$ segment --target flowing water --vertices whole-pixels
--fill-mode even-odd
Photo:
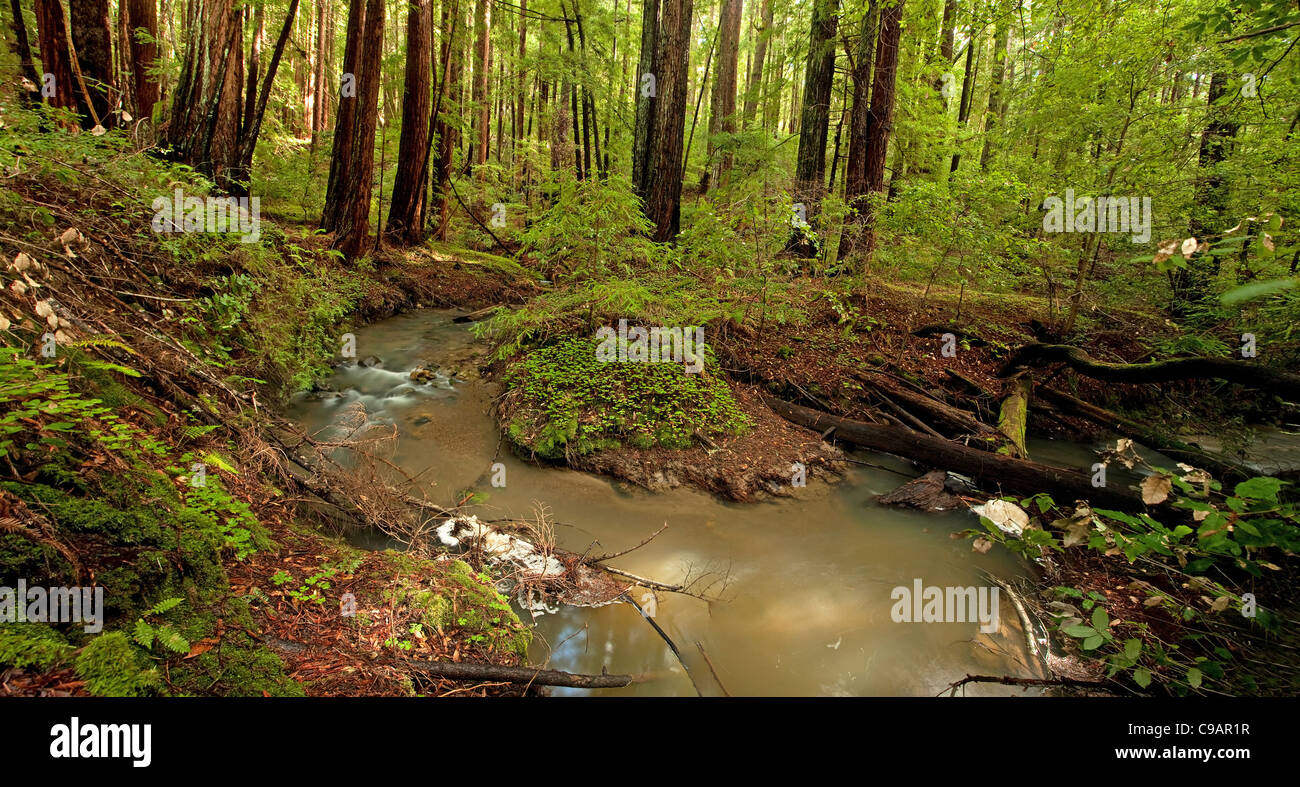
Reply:
[[[663,592],[651,601],[656,621],[679,647],[686,669],[632,605],[620,603],[594,609],[569,607],[537,618],[532,663],[583,673],[656,673],[658,680],[596,693],[666,695],[720,695],[934,695],[968,673],[1046,677],[1040,661],[1031,651],[1012,600],[1001,592],[997,630],[985,633],[978,622],[900,623],[891,618],[895,586],[996,587],[986,573],[1005,580],[1026,575],[1033,568],[998,545],[983,555],[951,534],[979,524],[970,512],[928,514],[879,506],[873,500],[919,472],[889,455],[864,454],[858,457],[889,469],[855,465],[840,484],[811,481],[788,500],[736,505],[687,488],[656,494],[602,477],[566,469],[530,465],[514,457],[487,412],[495,386],[452,376],[475,341],[466,326],[452,323],[453,312],[426,310],[393,318],[357,331],[358,355],[382,358],[382,367],[341,367],[328,384],[343,395],[303,396],[291,403],[289,415],[311,431],[338,436],[362,405],[370,421],[396,425],[395,463],[430,486],[435,503],[454,504],[472,487],[484,501],[470,510],[484,518],[530,517],[544,505],[559,545],[577,552],[612,553],[634,546],[668,522],[668,529],[646,546],[610,562],[619,568],[671,584],[700,577],[715,602]],[[1059,459],[1075,466],[1094,461],[1084,445],[1053,443]],[[407,371],[419,365],[446,370],[428,383],[412,384]],[[1017,688],[972,683],[968,695],[1025,693]],[[505,465],[505,487],[492,487],[493,463]],[[387,545],[372,534],[369,546]]]

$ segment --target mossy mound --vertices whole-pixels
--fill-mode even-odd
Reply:
[[[514,442],[540,457],[553,459],[627,445],[642,448],[682,448],[690,446],[696,432],[711,436],[741,434],[749,427],[749,420],[739,407],[707,347],[703,348],[703,369],[691,374],[682,363],[602,362],[597,355],[600,339],[573,336],[526,354],[510,366],[503,378],[512,395],[507,397],[507,432]]]

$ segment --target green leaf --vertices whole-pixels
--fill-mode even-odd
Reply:
[[[1194,667],[1188,669],[1186,676],[1189,683],[1193,688],[1200,688],[1202,681],[1202,674],[1201,669]]]
[[[1295,286],[1298,280],[1294,278],[1283,278],[1254,282],[1234,288],[1223,294],[1220,299],[1224,305],[1235,305],[1247,301],[1269,296],[1285,290]]]
[[[1096,636],[1086,639],[1082,644],[1082,648],[1085,650],[1093,650],[1099,647],[1105,640],[1100,636]]]
[[[1142,645],[1141,640],[1134,638],[1130,638],[1124,642],[1124,651],[1125,657],[1131,661],[1136,661],[1140,654]]]
[[[1138,668],[1134,670],[1133,675],[1134,680],[1141,688],[1145,689],[1150,685],[1152,678],[1151,672],[1146,668]]]
[[[1098,605],[1093,611],[1091,618],[1093,627],[1100,633],[1104,633],[1108,631],[1109,623],[1109,618],[1104,608]]]
[[[1081,624],[1077,624],[1068,627],[1064,630],[1067,635],[1078,638],[1089,638],[1099,636],[1098,632],[1091,627]]]
[[[1234,490],[1234,495],[1240,497],[1271,502],[1276,502],[1278,493],[1285,482],[1279,479],[1271,477],[1256,477],[1237,484]]]
[[[152,626],[141,619],[136,621],[133,635],[133,639],[140,645],[145,648],[151,647],[154,636],[154,631]]]

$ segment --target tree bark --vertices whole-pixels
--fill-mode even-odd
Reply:
[[[351,166],[342,188],[342,203],[333,247],[341,251],[350,260],[362,255],[369,236],[369,221],[374,169],[374,147],[380,86],[380,73],[385,13],[385,0],[367,0],[365,15],[365,32],[361,47],[360,70],[357,74],[356,114],[354,136],[351,141]]]
[[[663,0],[657,60],[661,71],[657,75],[658,98],[656,102],[645,199],[645,214],[654,226],[652,237],[656,242],[667,242],[677,235],[680,225],[680,198],[683,176],[683,152],[688,80],[689,48],[691,37],[692,0]]]
[[[89,129],[95,125],[96,120],[106,129],[115,126],[116,118],[111,112],[114,86],[112,35],[108,0],[69,0],[68,5],[71,24],[71,35],[76,58],[74,67],[79,67],[88,97],[77,89],[77,104],[83,127]]]
[[[490,124],[490,114],[491,108],[488,96],[488,88],[491,59],[490,27],[491,23],[491,0],[477,0],[475,8],[475,58],[471,97],[475,110],[473,129],[475,149],[475,164],[483,164],[487,162],[489,150]]]
[[[984,142],[980,162],[981,170],[987,170],[992,155],[994,132],[1002,114],[1002,95],[1006,69],[1006,54],[1008,35],[1008,22],[1004,19],[998,22],[995,33],[990,89],[984,132]]]
[[[869,100],[875,45],[878,32],[878,0],[870,0],[868,7],[864,13],[852,76],[853,86],[853,100],[851,112],[848,155],[845,173],[845,199],[848,204],[861,212],[860,199],[867,194],[866,151],[868,140],[870,106]]]
[[[897,0],[896,4],[882,8],[880,33],[876,49],[867,136],[868,140],[864,167],[868,194],[883,192],[885,163],[892,131],[895,99],[895,87],[904,0]],[[875,232],[870,208],[866,207],[864,214],[866,229],[866,258],[869,264],[875,245]]]
[[[349,179],[352,166],[353,139],[357,116],[358,91],[360,87],[358,71],[362,47],[362,34],[365,27],[367,0],[351,0],[347,22],[345,47],[342,65],[343,72],[340,84],[340,96],[332,146],[331,165],[320,229],[330,232],[337,229],[344,196],[344,183]]]
[[[743,9],[743,0],[722,0],[719,22],[719,37],[717,67],[711,95],[710,116],[710,133],[734,134],[736,130],[735,118],[740,26]],[[709,139],[710,181],[723,186],[722,181],[733,165],[733,154],[727,151],[715,160],[715,143]]]
[[[36,82],[43,90],[50,89],[53,93],[44,98],[51,107],[76,109],[77,103],[73,88],[72,71],[68,47],[68,36],[60,0],[35,0],[35,7],[41,63],[43,74]],[[46,73],[52,75],[52,82],[47,86],[43,80]]]
[[[795,177],[796,198],[808,207],[807,213],[810,218],[815,212],[812,207],[820,202],[824,189],[826,145],[829,125],[829,113],[836,55],[836,35],[839,0],[815,0],[813,8],[800,125]]]
[[[430,81],[432,73],[432,0],[410,0],[407,23],[407,45],[401,131],[398,158],[386,231],[397,240],[411,244],[419,242],[422,236],[420,223],[427,171],[425,162],[429,146]]]
[[[1231,139],[1236,136],[1239,124],[1226,113],[1232,110],[1217,105],[1228,91],[1229,74],[1217,70],[1211,77],[1206,98],[1209,118],[1201,136],[1198,158],[1199,172],[1195,185],[1192,212],[1188,226],[1189,234],[1199,240],[1222,232],[1228,199],[1226,181],[1217,171],[1218,165],[1226,158]],[[1186,267],[1170,272],[1173,295],[1172,310],[1177,317],[1186,317],[1208,298],[1211,283],[1219,272],[1220,264],[1217,255],[1196,251],[1187,262]]]
[[[762,97],[762,85],[766,56],[772,32],[773,20],[772,0],[762,0],[760,26],[755,32],[754,53],[747,84],[743,115],[743,125],[746,129],[751,125],[756,115],[758,105]]]
[[[144,28],[152,39],[156,39],[159,34],[156,0],[126,0],[124,13],[128,16],[128,27],[130,59],[133,83],[134,113],[137,119],[152,122],[153,110],[161,98],[161,89],[156,77],[150,75],[149,70],[154,67],[158,58],[158,44],[153,40],[142,40],[137,37],[136,29]]]
[[[655,131],[654,122],[659,95],[658,84],[660,70],[658,41],[660,33],[659,9],[661,0],[643,0],[641,44],[637,73],[637,81],[634,86],[636,101],[632,171],[632,182],[634,193],[644,201],[648,197],[650,153]]]

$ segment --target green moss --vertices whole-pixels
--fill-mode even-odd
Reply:
[[[655,447],[680,448],[691,445],[695,431],[715,435],[740,434],[750,425],[722,376],[713,373],[717,363],[706,347],[702,371],[690,374],[681,363],[603,363],[597,358],[598,338],[565,338],[556,344],[531,352],[512,365],[504,377],[507,386],[521,395],[506,431],[516,443],[544,458],[557,458],[615,447],[624,443],[643,448]]]
[[[0,624],[0,667],[35,668],[39,670],[49,669],[66,659],[75,650],[59,632],[47,625],[36,623]]]
[[[85,647],[75,661],[76,674],[85,682],[86,689],[96,696],[121,697],[144,696],[156,693],[161,684],[157,669],[149,665],[147,660],[120,630],[100,634]]]

